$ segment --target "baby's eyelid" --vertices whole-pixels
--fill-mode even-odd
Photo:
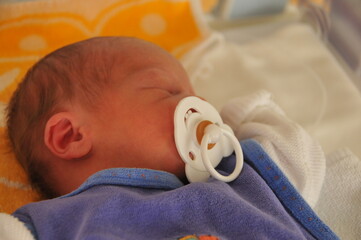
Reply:
[[[172,90],[169,90],[169,93],[172,95],[176,95],[181,93],[181,91],[179,90],[174,90],[176,89]]]
[[[176,88],[163,86],[155,86],[150,85],[146,86],[141,86],[141,89],[144,90],[152,90],[163,91],[168,93],[172,95],[178,94],[180,91],[179,92]]]
[[[161,78],[157,77],[158,78],[152,77],[147,77],[149,78],[145,78],[141,80],[142,85],[146,86],[147,87],[151,87],[155,88],[157,87],[161,87],[167,84],[167,81]]]
[[[168,87],[164,88],[158,88],[165,91],[172,95],[175,95],[180,93],[181,91],[180,89],[173,87]]]
[[[162,78],[158,77],[160,78],[157,78],[145,79],[144,84],[150,87],[157,88],[161,88],[171,90],[178,88],[176,86],[177,84],[175,80]]]

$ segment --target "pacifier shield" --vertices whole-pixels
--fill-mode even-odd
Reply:
[[[217,178],[214,169],[224,157],[229,156],[233,152],[235,145],[232,141],[237,138],[231,138],[228,136],[234,136],[232,129],[228,125],[224,124],[217,110],[209,103],[197,97],[192,96],[182,99],[177,106],[174,115],[174,132],[176,147],[182,159],[186,164],[186,174],[189,181],[192,182],[206,181],[210,175]],[[202,150],[201,146],[207,130],[211,125],[217,129],[219,129],[219,134],[211,137],[207,135],[207,139],[208,143],[203,143],[204,149]],[[242,164],[243,162],[243,154],[242,156]],[[237,144],[240,146],[237,139]]]

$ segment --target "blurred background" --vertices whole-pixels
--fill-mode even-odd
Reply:
[[[308,9],[313,9],[310,5],[314,4],[323,5],[323,10],[325,9],[325,5],[327,5],[328,11],[325,16],[316,9],[313,13],[311,10],[310,14],[320,22],[326,22],[327,26],[321,26],[328,29],[323,29],[325,36],[325,40],[330,42],[330,46],[334,51],[334,52],[350,71],[351,77],[356,79],[356,84],[361,88],[361,0],[282,0],[262,1],[264,0],[251,1],[237,0],[239,1],[226,0],[216,1],[218,0],[209,0],[203,2],[211,2],[212,7],[218,2],[218,7],[215,7],[218,15],[224,14],[224,10],[226,9],[228,16],[226,17],[235,18],[241,18],[243,19],[265,14],[276,13],[282,10],[285,5],[289,2],[307,6]],[[33,1],[35,0],[0,0],[0,4],[4,3]],[[223,14],[219,12],[223,10]]]
[[[359,81],[361,81],[361,0],[332,0],[331,3],[331,11],[330,15],[331,21],[331,27],[328,36],[329,41],[338,53],[355,74]]]
[[[218,17],[228,21],[243,20],[248,26],[252,25],[252,31],[245,32],[243,36],[237,36],[240,41],[246,40],[247,36],[254,35],[257,24],[250,24],[250,20],[255,19],[259,21],[260,18],[265,17],[264,22],[260,21],[262,24],[262,30],[264,33],[265,27],[271,22],[275,25],[279,25],[286,21],[295,20],[301,20],[310,24],[332,51],[361,91],[361,0],[274,0],[270,1],[262,0],[253,1],[241,0],[224,0],[219,2],[218,6],[213,13]],[[295,13],[291,6],[297,4],[299,12]],[[279,16],[277,20],[271,18],[271,16]],[[282,12],[283,21],[279,19]],[[301,12],[301,16],[297,15]],[[220,28],[224,28],[223,24]]]

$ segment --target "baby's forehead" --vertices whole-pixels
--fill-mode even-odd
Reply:
[[[119,48],[118,49],[116,45],[106,51],[114,57],[110,58],[107,58],[103,55],[102,59],[98,59],[98,61],[109,61],[113,63],[113,68],[122,68],[125,70],[138,70],[150,66],[169,69],[176,68],[182,68],[179,62],[172,55],[161,48],[153,44],[147,42],[141,41],[140,42],[136,40],[132,43],[128,43],[128,44]]]
[[[112,66],[111,63],[117,63],[116,67],[134,67],[142,63],[146,63],[151,61],[160,63],[169,61],[170,59],[167,52],[159,47],[155,45],[141,40],[135,39],[122,39],[120,38],[115,41],[111,41],[111,39],[104,39],[104,41],[98,42],[90,42],[86,47],[82,49],[83,54],[86,59],[92,58],[91,61],[96,65],[101,62],[106,63],[110,67]]]
[[[174,74],[183,75],[183,68],[181,65],[172,55],[156,45],[142,40],[130,38],[96,38],[80,42],[78,49],[73,49],[80,54],[75,54],[69,53],[74,57],[73,59],[75,68],[69,71],[74,71],[75,74],[79,73],[83,81],[98,81],[102,79],[107,82],[113,83],[117,82],[118,83],[124,79],[129,75],[136,72],[151,68],[156,69],[161,69],[170,74]],[[72,76],[75,78],[78,76],[74,75]]]

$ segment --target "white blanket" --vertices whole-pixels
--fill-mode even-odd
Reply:
[[[205,98],[219,109],[231,98],[242,96],[260,89],[265,89],[273,94],[276,101],[285,111],[288,116],[306,128],[315,138],[319,140],[325,152],[329,153],[337,149],[347,147],[358,156],[361,156],[361,149],[358,145],[361,141],[361,95],[341,66],[309,26],[305,24],[295,23],[287,26],[265,37],[256,39],[242,44],[238,44],[222,38],[222,36],[214,37],[212,42],[200,53],[190,54],[182,60],[189,73],[197,94]]]
[[[3,240],[34,240],[34,238],[30,232],[25,226],[25,225],[16,218],[8,214],[2,213],[0,213],[0,239]]]
[[[262,37],[253,38],[248,36],[248,41],[237,42],[238,35],[244,33],[241,28],[226,29],[220,34],[214,34],[210,39],[197,49],[184,57],[183,62],[191,78],[197,94],[203,97],[219,109],[231,98],[242,96],[260,89],[265,89],[273,94],[275,100],[291,119],[303,126],[321,145],[328,157],[325,187],[316,209],[321,216],[335,231],[343,239],[359,239],[361,232],[359,217],[361,216],[361,171],[350,171],[350,168],[361,169],[361,150],[360,146],[361,138],[361,95],[342,66],[335,58],[309,25],[295,22],[287,24],[274,31],[270,31]],[[349,152],[352,158],[346,158],[341,161],[334,161],[339,155],[339,149]],[[224,34],[229,37],[226,40]]]

